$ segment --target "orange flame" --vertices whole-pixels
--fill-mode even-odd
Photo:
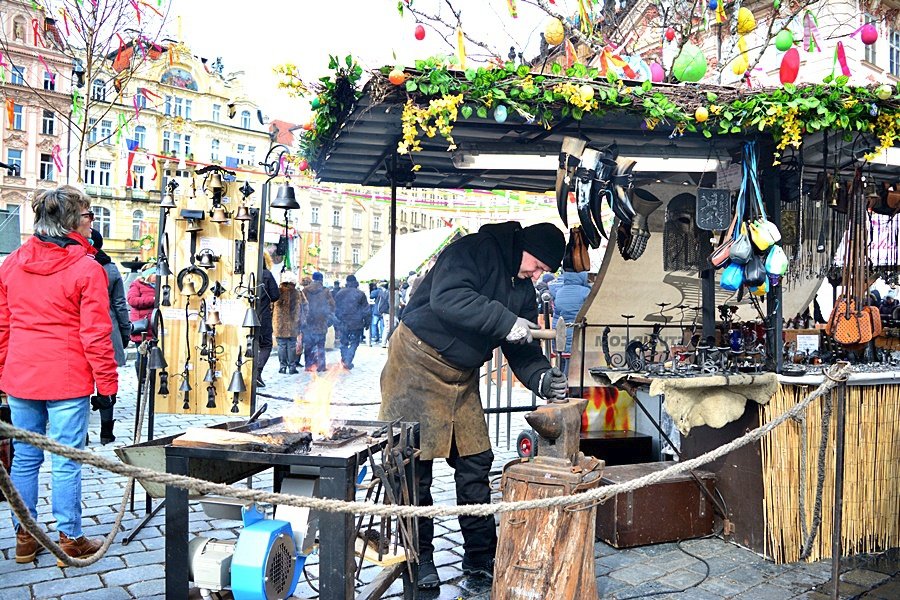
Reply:
[[[321,376],[314,374],[304,394],[295,398],[294,405],[283,417],[283,422],[287,431],[294,432],[310,431],[315,438],[330,438],[336,426],[331,417],[331,404],[333,389],[340,371],[329,371]]]
[[[582,431],[588,432],[620,430],[628,430],[633,419],[632,415],[634,411],[634,402],[632,398],[627,392],[621,391],[613,387],[593,387],[585,389],[588,403],[582,416]]]

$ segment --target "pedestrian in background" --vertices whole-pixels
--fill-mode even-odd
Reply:
[[[553,317],[554,323],[560,316],[568,324],[574,323],[579,312],[591,289],[588,279],[588,272],[573,272],[565,271],[562,276],[562,285],[558,289],[553,307]],[[555,348],[555,352],[564,352],[561,369],[564,373],[568,373],[569,360],[568,355],[571,351],[573,335],[573,327],[566,327],[566,344],[564,349]]]
[[[258,352],[256,364],[256,386],[264,389],[265,383],[260,376],[270,356],[273,346],[273,323],[272,306],[274,302],[278,300],[280,294],[278,285],[271,271],[272,265],[272,259],[268,251],[263,251],[264,264],[260,280],[260,288],[257,293],[256,308],[261,325],[258,334]]]
[[[130,286],[127,295],[127,302],[130,307],[129,319],[133,323],[138,322],[144,319],[149,320],[154,310],[156,295],[157,268],[155,264],[147,264]],[[147,354],[143,354],[139,352],[135,364],[139,387],[141,386],[146,375]],[[131,335],[131,339],[137,346],[144,342],[145,333],[148,337],[154,335],[148,327],[143,333],[134,331]]]
[[[112,334],[106,273],[94,258],[96,251],[89,243],[93,218],[89,197],[73,186],[64,186],[39,192],[32,201],[35,233],[0,266],[0,389],[7,393],[13,427],[45,435],[62,445],[84,449],[91,395],[95,391],[111,400],[117,393],[117,367],[110,338]],[[84,537],[82,529],[82,465],[75,461],[53,453],[51,470],[52,506],[61,549],[70,557],[81,558],[96,554],[103,540]],[[31,516],[36,520],[40,471],[44,458],[43,450],[15,440],[11,479]],[[31,562],[42,547],[13,514],[12,520],[16,533],[16,563]]]
[[[384,314],[389,310],[389,306],[387,298],[387,291],[373,282],[369,282],[370,292],[369,297],[372,302],[372,321],[370,331],[369,345],[380,344],[384,333]]]
[[[130,341],[131,327],[128,306],[125,298],[124,283],[121,274],[113,261],[102,249],[104,240],[100,232],[95,229],[91,229],[91,242],[96,251],[95,259],[105,270],[108,282],[108,295],[110,307],[109,313],[113,327],[111,335],[111,342],[114,352],[114,356],[117,366],[123,366],[126,362],[125,349]],[[100,440],[103,445],[115,441],[114,430],[114,408],[115,400],[107,396],[96,395],[91,398],[92,410],[99,410],[100,420]]]
[[[346,286],[339,291],[335,297],[335,317],[341,333],[339,342],[342,366],[349,370],[353,368],[353,361],[358,347],[362,338],[362,334],[368,323],[370,312],[367,295],[359,289],[359,285],[355,276],[351,274],[346,277]]]
[[[273,331],[278,345],[279,374],[297,374],[295,345],[301,341],[300,330],[300,324],[302,297],[296,286],[296,276],[290,271],[284,271],[281,275],[281,283],[279,289],[279,299],[273,304]]]
[[[329,325],[333,323],[335,306],[334,300],[330,291],[324,287],[323,282],[324,278],[322,273],[314,272],[311,283],[303,289],[308,306],[306,321],[302,329],[303,341],[305,370],[322,372],[326,371],[326,361],[325,348],[326,336]]]

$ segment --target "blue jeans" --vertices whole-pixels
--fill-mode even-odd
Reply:
[[[376,342],[381,342],[384,326],[384,314],[377,314],[373,313],[371,323],[369,345]]]
[[[326,335],[322,334],[304,333],[303,338],[304,356],[305,360],[304,364],[307,371],[311,371],[315,368],[317,371],[322,372],[326,370],[326,353],[325,349]]]
[[[352,366],[355,355],[362,338],[363,333],[363,329],[350,330],[342,329],[340,336],[340,350],[342,363],[346,366]]]
[[[8,396],[13,426],[25,430],[47,435],[58,443],[80,449],[85,447],[88,419],[90,408],[89,397],[52,401],[18,399]],[[81,517],[82,513],[81,496],[82,464],[53,453],[51,482],[52,492],[52,511],[57,523],[57,530],[74,539],[82,536]],[[11,479],[21,496],[32,517],[37,518],[38,482],[39,472],[44,459],[44,451],[19,441],[14,441],[14,454],[11,473]],[[14,528],[18,526],[17,519],[13,516]]]

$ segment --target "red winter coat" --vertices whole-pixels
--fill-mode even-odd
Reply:
[[[155,300],[155,287],[142,279],[136,279],[130,286],[127,295],[127,302],[130,307],[129,319],[133,322],[145,318],[149,319],[153,311]],[[142,334],[131,335],[131,340],[136,343],[142,342]]]
[[[0,265],[0,389],[17,398],[39,400],[62,400],[92,395],[96,386],[98,393],[108,395],[117,393],[117,369],[111,339],[112,325],[110,319],[106,272],[93,258],[94,251],[82,235],[73,232],[63,246],[32,236]]]

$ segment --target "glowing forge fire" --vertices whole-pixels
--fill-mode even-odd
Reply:
[[[331,416],[331,401],[334,384],[334,379],[328,375],[321,377],[314,376],[304,395],[295,398],[293,407],[283,416],[283,423],[286,430],[290,432],[299,432],[308,431],[317,439],[330,439],[336,429],[341,426],[343,422],[333,422]]]

